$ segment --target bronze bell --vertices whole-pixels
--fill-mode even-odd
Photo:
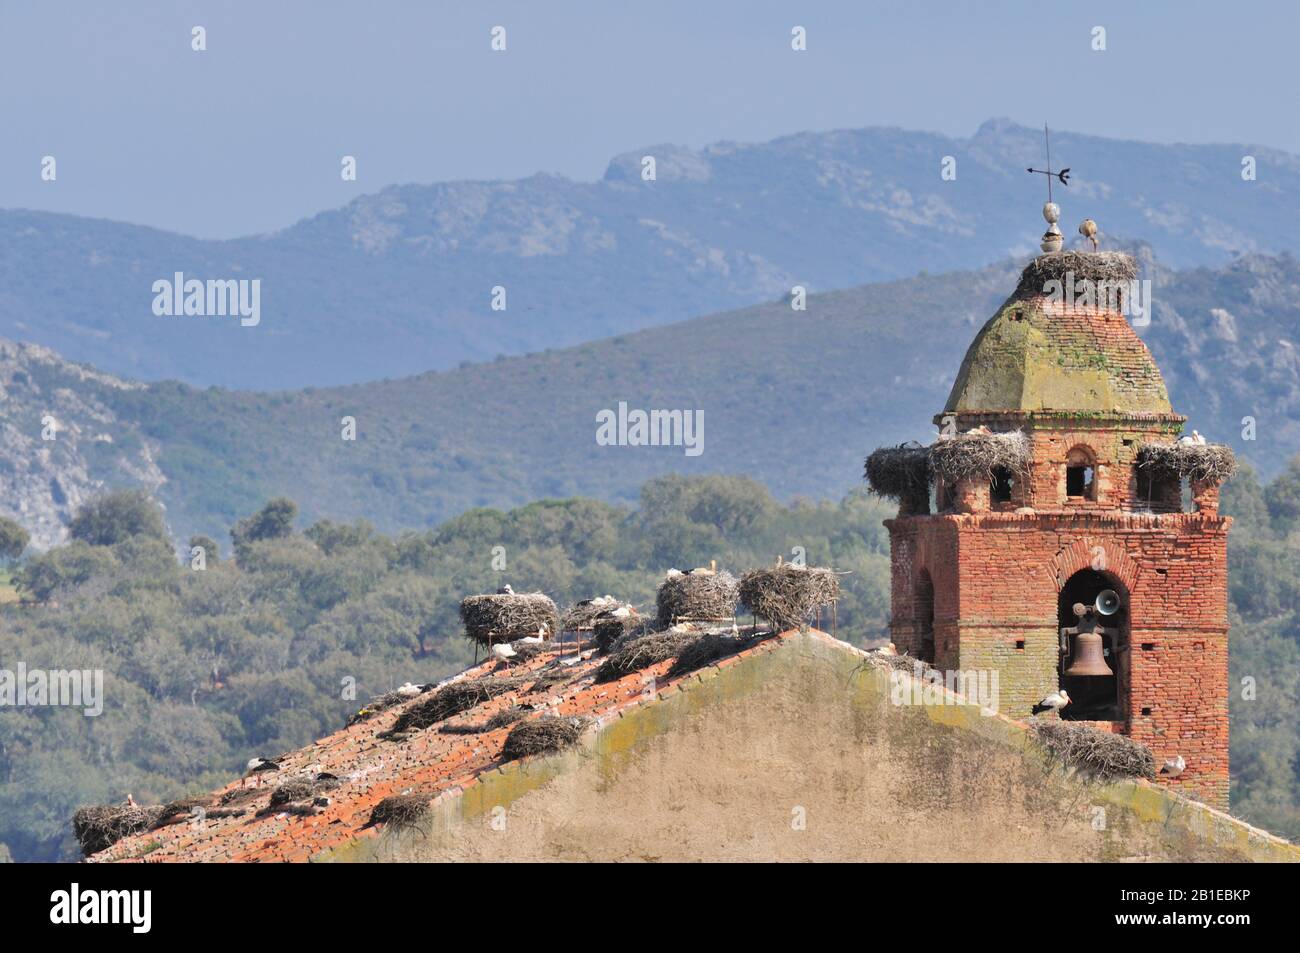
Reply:
[[[1095,632],[1086,632],[1076,635],[1074,660],[1065,674],[1069,676],[1110,676],[1114,674],[1105,661],[1103,638]]]

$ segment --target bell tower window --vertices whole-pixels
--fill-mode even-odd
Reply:
[[[1066,471],[1066,495],[1068,499],[1089,500],[1096,500],[1096,472],[1094,459],[1090,451],[1082,447],[1076,447],[1068,453]]]

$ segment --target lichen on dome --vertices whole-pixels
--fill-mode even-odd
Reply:
[[[1138,272],[1133,257],[1120,253],[1064,252],[1037,257],[1024,269],[1016,291],[981,329],[967,352],[945,406],[944,413],[1037,412],[1148,414],[1168,414],[1172,412],[1163,378],[1148,349],[1120,312],[1103,301],[1082,306],[1066,305],[1049,282],[1059,280],[1067,290],[1073,282],[1076,293],[1082,282],[1106,282],[1127,288]]]

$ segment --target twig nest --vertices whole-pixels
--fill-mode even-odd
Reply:
[[[1229,447],[1216,444],[1175,444],[1145,444],[1138,450],[1137,467],[1159,475],[1188,479],[1197,482],[1223,483],[1234,474],[1237,466],[1235,455]]]
[[[742,576],[739,592],[741,602],[757,616],[767,620],[780,629],[796,627],[810,622],[818,609],[834,602],[839,595],[839,579],[832,570],[826,568],[783,565],[778,567],[752,570]]]
[[[595,621],[592,627],[592,635],[601,652],[608,652],[612,646],[632,633],[645,628],[647,623],[632,606],[620,606],[619,608],[602,613]]]
[[[427,813],[431,802],[431,796],[423,794],[406,794],[386,797],[374,806],[368,824],[384,823],[394,827],[408,825],[416,822]]]
[[[1083,724],[1053,720],[1032,720],[1029,725],[1035,736],[1058,760],[1087,774],[1102,782],[1128,778],[1155,778],[1155,759],[1153,753],[1145,746],[1125,736],[1099,730]]]
[[[668,627],[679,621],[719,621],[733,618],[739,595],[739,582],[728,572],[703,568],[684,572],[670,571],[660,585],[657,595],[657,615],[660,626]]]
[[[630,604],[608,595],[580,601],[566,609],[562,618],[563,631],[569,632],[592,631],[598,619],[607,614],[622,608],[632,609]]]
[[[1072,279],[1076,287],[1082,282],[1092,282],[1095,286],[1116,288],[1125,287],[1137,278],[1137,263],[1132,256],[1122,252],[1095,252],[1067,251],[1037,257],[1028,264],[1023,271],[1014,297],[1025,299],[1049,294],[1049,282],[1060,282],[1063,287]]]
[[[452,682],[421,698],[401,713],[388,733],[390,737],[414,730],[421,730],[452,716],[469,710],[486,701],[521,688],[524,683],[524,678],[486,676],[475,679],[468,679]]]
[[[79,808],[73,816],[73,833],[86,857],[106,849],[123,838],[149,830],[155,826],[163,811],[162,805],[144,806],[116,805],[96,805]]]
[[[929,467],[929,448],[913,441],[894,447],[884,447],[876,450],[865,460],[864,475],[872,492],[879,496],[894,499],[901,502],[905,500],[916,502],[927,500],[932,479]]]
[[[546,716],[538,719],[518,723],[508,734],[502,749],[502,760],[509,761],[527,756],[555,752],[575,745],[589,722],[587,718]]]
[[[467,637],[482,644],[497,644],[521,638],[538,636],[540,632],[547,639],[553,638],[560,626],[559,613],[554,601],[544,594],[537,593],[490,594],[471,596],[462,601],[460,611]]]
[[[930,467],[933,475],[952,485],[964,478],[988,479],[996,468],[1002,467],[1014,473],[1022,473],[1029,465],[1031,454],[1029,437],[1021,430],[1005,432],[972,431],[936,441],[929,449]]]

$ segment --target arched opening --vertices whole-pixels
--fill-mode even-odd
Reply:
[[[935,660],[934,609],[934,586],[928,570],[922,569],[918,577],[915,589],[915,615],[918,643],[917,656],[922,662],[933,664]]]
[[[1087,447],[1077,446],[1069,451],[1067,455],[1066,478],[1066,495],[1068,499],[1096,500],[1095,460],[1092,452]]]
[[[1072,703],[1060,712],[1063,720],[1123,721],[1128,681],[1128,637],[1129,617],[1128,594],[1119,582],[1107,574],[1090,568],[1078,571],[1068,579],[1058,595],[1058,629],[1061,645],[1059,653],[1059,686],[1068,692]],[[1076,674],[1090,661],[1096,664],[1098,660],[1090,656],[1087,646],[1088,639],[1079,640],[1087,632],[1101,637],[1100,661],[1108,674]],[[1119,595],[1119,609],[1109,616],[1098,608],[1098,596],[1110,589]],[[1085,607],[1083,616],[1076,613],[1075,606]]]

